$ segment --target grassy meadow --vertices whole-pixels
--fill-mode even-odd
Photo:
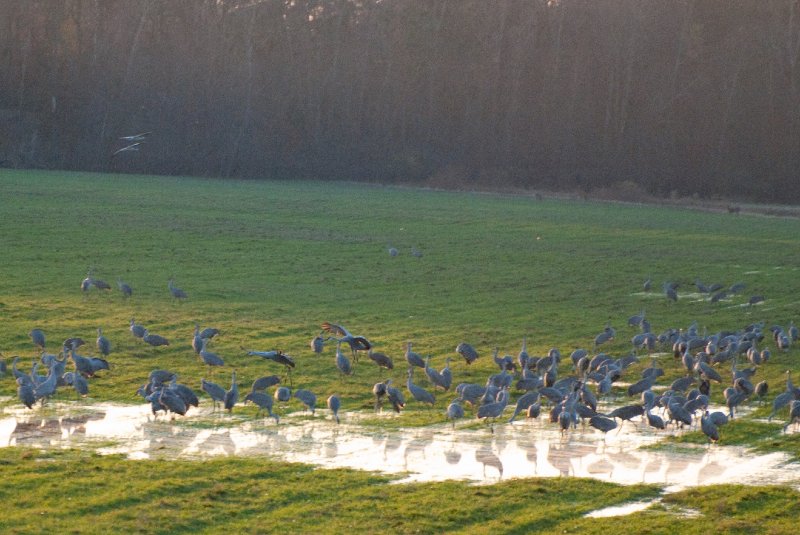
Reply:
[[[387,376],[405,384],[404,345],[408,340],[440,370],[449,356],[455,382],[481,382],[496,369],[490,350],[516,356],[524,334],[531,354],[542,355],[555,346],[567,356],[576,347],[588,348],[608,321],[617,331],[617,338],[601,348],[614,355],[628,354],[634,329],[626,326],[627,317],[644,310],[656,333],[695,322],[710,333],[764,320],[767,326],[799,321],[800,220],[708,212],[670,207],[543,199],[524,196],[430,191],[347,183],[246,181],[2,170],[0,174],[0,350],[8,360],[18,354],[26,371],[37,354],[27,334],[35,326],[46,332],[49,352],[57,352],[64,338],[78,335],[88,341],[80,354],[93,354],[97,327],[112,341],[111,370],[90,381],[90,399],[139,403],[135,392],[154,368],[178,371],[181,381],[198,390],[201,376],[227,386],[235,369],[242,389],[258,376],[284,372],[279,366],[245,354],[242,349],[281,349],[295,358],[294,385],[314,390],[321,404],[330,393],[340,394],[344,411],[372,410],[371,385]],[[32,504],[18,497],[2,531],[36,531],[31,519],[76,521],[76,531],[93,530],[77,513],[94,511],[92,503],[70,512],[62,481],[90,484],[95,471],[138,482],[147,479],[135,496],[110,501],[103,491],[89,491],[103,517],[126,531],[212,531],[219,522],[232,522],[239,531],[276,531],[291,521],[299,533],[325,517],[337,533],[375,521],[375,499],[387,500],[399,510],[381,527],[398,532],[580,530],[632,523],[633,531],[668,532],[677,525],[688,531],[708,531],[722,517],[732,531],[759,525],[760,512],[736,504],[760,500],[772,509],[798,503],[798,494],[787,489],[705,488],[669,495],[677,505],[702,509],[702,518],[676,519],[668,507],[619,520],[581,519],[579,515],[596,507],[654,496],[653,487],[621,487],[577,480],[513,481],[485,488],[453,483],[424,486],[388,485],[388,478],[342,471],[329,472],[240,459],[195,463],[134,462],[70,452],[55,454],[0,449],[0,475],[43,497]],[[381,373],[364,356],[352,377],[338,375],[331,345],[318,357],[308,347],[323,321],[342,323],[355,334],[364,335],[397,363],[392,374]],[[367,425],[417,426],[440,422],[452,394],[440,394],[433,409],[411,402],[401,418],[366,420]],[[772,396],[784,389],[787,368],[798,372],[798,347],[781,353],[765,338],[773,356],[754,379],[768,379]],[[780,426],[744,423],[736,443],[797,452],[796,442],[779,437]],[[222,331],[209,347],[227,362],[221,370],[206,370],[189,345],[195,322]],[[696,277],[707,284],[744,282],[746,290],[728,301],[713,303],[691,295]],[[131,317],[172,342],[169,347],[152,348],[133,338],[128,329]],[[89,268],[115,290],[81,293],[79,286]],[[463,340],[476,347],[482,357],[469,369],[453,349]],[[567,512],[537,511],[537,501],[568,502],[576,504]],[[678,303],[667,300],[659,288],[665,280],[680,282]],[[166,288],[170,275],[190,298],[176,303]],[[672,357],[663,360],[667,383],[682,374]],[[204,482],[196,504],[190,481],[214,473],[216,482]],[[0,378],[0,395],[15,397],[16,386],[8,375]],[[118,276],[133,286],[134,296],[125,300],[115,288]],[[779,533],[790,519],[777,513],[767,526]],[[420,513],[447,505],[448,516],[436,520]],[[162,525],[144,512],[155,507],[173,524]],[[302,489],[320,480],[331,487],[312,494]],[[742,306],[754,294],[765,295],[765,302],[752,307]],[[237,407],[233,417],[251,417],[254,407]],[[7,504],[13,493],[7,484],[0,492]],[[483,496],[480,508],[462,496]],[[653,291],[643,292],[642,282],[653,279]],[[386,252],[390,244],[401,252],[394,259]],[[170,493],[171,484],[180,485],[180,498]],[[722,387],[714,387],[714,400],[720,403]],[[338,480],[352,481],[340,494]],[[272,488],[286,484],[285,496]],[[428,385],[419,371],[414,381]],[[768,414],[767,405],[753,415]],[[566,358],[561,373],[570,373]]]

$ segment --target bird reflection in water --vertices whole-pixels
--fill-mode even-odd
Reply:
[[[487,466],[496,469],[498,472],[498,478],[502,480],[503,472],[503,464],[499,457],[490,449],[484,447],[475,451],[475,459],[483,465],[483,476],[486,477],[486,470]]]

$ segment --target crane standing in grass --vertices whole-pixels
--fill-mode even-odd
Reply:
[[[185,299],[189,296],[183,290],[179,288],[174,285],[174,278],[171,277],[168,281],[168,288],[173,298],[177,300]]]

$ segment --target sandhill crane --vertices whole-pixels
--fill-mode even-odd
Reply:
[[[344,375],[352,375],[353,371],[351,362],[341,351],[341,341],[337,342],[336,359],[336,366],[339,371]]]
[[[257,417],[262,411],[267,411],[268,415],[275,419],[277,425],[279,422],[279,416],[273,413],[273,398],[264,392],[258,391],[252,391],[245,396],[245,403],[251,402],[259,408],[256,414]]]
[[[159,390],[158,398],[159,402],[171,412],[182,416],[185,415],[188,409],[187,405],[181,396],[176,392],[167,388],[163,387]]]
[[[614,339],[614,334],[613,329],[607,326],[604,331],[595,336],[594,341],[594,347],[596,348],[601,345],[605,343]]]
[[[272,386],[274,386],[280,383],[280,378],[276,375],[266,376],[260,377],[254,380],[251,387],[251,391],[263,391]]]
[[[174,285],[174,278],[170,278],[168,281],[168,288],[173,298],[178,299],[176,300],[185,299],[189,296],[181,289],[175,286]]]
[[[394,367],[393,362],[391,358],[385,354],[381,352],[374,352],[371,348],[368,352],[368,356],[371,360],[377,364],[379,368],[384,368],[391,371]]]
[[[93,285],[97,288],[103,290],[111,290],[111,285],[105,281],[104,280],[92,278],[91,280]]]
[[[666,427],[663,420],[660,416],[650,413],[652,406],[647,406],[645,413],[647,424],[651,427],[662,430]]]
[[[177,377],[175,373],[168,370],[158,369],[151,371],[148,378],[150,382],[156,385],[166,384],[170,382]]]
[[[231,386],[229,390],[226,391],[225,396],[223,401],[225,409],[231,412],[233,408],[238,401],[239,396],[238,385],[236,381],[236,372],[233,370],[232,375]]]
[[[46,379],[34,387],[34,396],[37,400],[41,399],[43,406],[45,401],[55,394],[57,386],[57,381],[59,377],[51,371],[46,378]]]
[[[97,372],[101,370],[106,370],[110,369],[108,361],[102,358],[96,357],[87,357],[89,366],[91,372],[90,376],[94,377]]]
[[[321,325],[322,330],[331,334],[333,338],[339,342],[347,343],[351,349],[353,360],[358,363],[358,351],[368,351],[372,346],[371,342],[366,337],[351,334],[348,330],[341,325],[328,322],[323,322]]]
[[[136,323],[134,318],[131,318],[130,323],[130,330],[133,336],[137,338],[142,339],[146,333],[146,330],[144,326]]]
[[[169,340],[162,336],[155,334],[151,334],[146,328],[142,339],[144,342],[154,347],[169,345]]]
[[[339,425],[340,421],[338,413],[341,403],[340,399],[335,393],[327,398],[327,407],[331,412],[337,424]]]
[[[429,403],[432,407],[435,402],[435,398],[433,394],[413,383],[412,379],[413,373],[413,367],[409,367],[407,377],[407,388],[414,399],[421,403]]]
[[[386,394],[387,398],[392,405],[394,410],[399,413],[401,409],[405,408],[405,399],[400,390],[396,388],[391,386],[391,379],[389,379],[385,382],[386,390]]]
[[[177,382],[177,377],[174,375],[168,387],[170,390],[174,392],[185,402],[187,409],[191,406],[198,407],[199,405],[199,399],[192,389],[185,385]]]
[[[520,366],[520,370],[526,368],[530,357],[527,351],[527,336],[523,336],[522,344],[520,352],[518,353],[517,360]]]
[[[205,392],[211,397],[213,404],[214,409],[218,408],[217,407],[218,403],[223,403],[225,400],[225,389],[219,385],[215,383],[201,379],[201,389]]]
[[[514,411],[510,419],[509,418],[509,423],[512,423],[520,412],[527,412],[528,408],[539,400],[540,396],[539,392],[535,391],[530,391],[532,392],[527,392],[518,398]]]
[[[675,283],[670,282],[666,282],[663,286],[663,290],[667,298],[675,302],[678,300],[678,295],[677,291],[678,285]]]
[[[192,348],[198,356],[200,352],[203,348],[203,339],[200,335],[199,324],[195,323],[194,333],[191,342]]]
[[[323,331],[313,338],[310,343],[310,347],[315,354],[321,354],[324,349],[324,344],[325,340],[322,335]]]
[[[448,405],[446,412],[446,418],[452,421],[453,428],[455,428],[455,421],[464,417],[464,410],[457,398]]]
[[[656,377],[650,376],[630,385],[627,390],[628,396],[634,396],[642,393],[651,389],[655,383]]]
[[[143,142],[141,141],[137,141],[124,146],[118,149],[111,154],[112,157],[122,153],[131,152],[138,152]]]
[[[29,335],[34,345],[39,348],[42,352],[45,350],[46,340],[44,332],[40,329],[36,328],[30,331]]]
[[[627,420],[628,421],[637,416],[641,416],[644,412],[644,408],[640,405],[629,405],[620,407],[611,411],[607,416],[611,418],[620,418],[623,422]]]
[[[291,391],[288,387],[282,386],[275,389],[274,395],[274,399],[282,403],[288,402],[291,398]]]
[[[772,417],[781,409],[789,404],[791,400],[797,399],[797,393],[791,379],[791,370],[786,370],[787,378],[786,390],[776,396],[773,400],[773,409],[771,413],[768,417],[768,421],[771,421]]]
[[[790,339],[792,342],[797,341],[800,336],[800,331],[797,326],[795,326],[793,322],[790,322],[790,323],[787,329],[787,334],[789,335]]]
[[[98,336],[96,340],[96,345],[100,354],[104,356],[108,356],[111,350],[111,346],[110,342],[102,333],[102,328],[97,328]]]
[[[199,336],[203,339],[211,339],[218,335],[220,331],[216,328],[212,327],[208,327],[199,332]]]
[[[701,430],[709,439],[713,444],[719,440],[719,433],[718,428],[709,417],[709,412],[705,410],[705,414],[701,418]]]
[[[372,392],[375,397],[375,410],[377,411],[382,405],[382,401],[383,397],[387,395],[387,382],[378,382],[373,385]]]
[[[754,391],[755,395],[757,396],[759,401],[759,405],[763,403],[763,398],[768,392],[769,387],[767,381],[763,380],[756,385]]]
[[[69,355],[73,362],[76,371],[82,374],[87,377],[92,376],[94,372],[89,359],[76,353],[75,350],[70,350]]]
[[[117,285],[119,290],[123,295],[123,297],[127,298],[132,296],[132,287],[127,283],[118,278],[117,281]]]
[[[30,381],[31,380],[26,381],[21,378],[17,378],[16,381],[18,386],[17,391],[17,395],[20,400],[27,408],[31,409],[36,401],[34,394],[34,390],[33,386]]]
[[[465,359],[467,365],[469,365],[475,361],[479,356],[476,350],[469,344],[465,342],[460,342],[454,351],[459,354]]]
[[[211,352],[207,350],[207,346],[208,340],[204,338],[199,355],[200,357],[205,364],[210,367],[215,367],[224,366],[224,361],[218,354]]]
[[[396,257],[400,254],[399,253],[398,249],[390,245],[389,247],[388,245],[388,253],[390,256],[391,257]]]
[[[504,355],[503,357],[499,357],[499,348],[495,346],[492,356],[493,360],[497,365],[501,371],[509,370],[509,371],[513,370],[515,365],[513,358],[509,355]]]
[[[783,432],[785,433],[790,425],[794,423],[800,422],[800,400],[792,400],[790,404],[790,411],[789,418],[786,424],[783,428]]]
[[[645,318],[645,313],[643,309],[640,313],[629,317],[627,321],[627,325],[631,327],[639,327],[641,323]]]
[[[732,420],[735,416],[735,408],[749,396],[748,392],[732,387],[724,389],[723,394],[724,398],[729,411],[728,417]]]
[[[715,381],[718,383],[722,383],[722,378],[718,372],[709,365],[702,361],[698,361],[695,367],[695,371],[699,372],[706,378],[711,381]]]
[[[492,421],[490,425],[491,432],[494,433],[493,426],[493,422],[502,415],[508,403],[508,393],[506,389],[501,389],[498,395],[497,401],[485,404],[480,406],[477,411],[476,416],[479,419],[483,419],[487,420],[491,417]]]
[[[736,294],[740,292],[746,288],[746,284],[742,282],[739,282],[734,284],[729,288],[729,292],[733,294]]]
[[[248,350],[241,348],[246,351],[248,355],[261,357],[261,358],[275,362],[284,366],[286,370],[290,382],[290,386],[292,385],[291,374],[291,369],[295,367],[295,363],[293,358],[279,350],[262,351]]]
[[[435,369],[430,367],[430,361],[432,357],[430,355],[425,358],[425,373],[434,388],[439,387],[444,388],[442,389],[447,390],[447,387],[444,386],[445,381],[440,372]]]
[[[589,425],[605,434],[606,433],[616,428],[617,424],[615,420],[604,416],[599,414],[595,414],[589,418]]]
[[[302,404],[310,411],[313,416],[315,412],[316,400],[316,396],[310,391],[306,389],[299,389],[294,393],[294,397],[301,401]]]
[[[423,358],[417,353],[412,351],[412,342],[408,341],[406,344],[405,358],[409,365],[409,366],[414,367],[425,368],[425,362]]]
[[[480,398],[486,394],[486,387],[472,383],[460,383],[455,390],[461,401],[470,403],[474,407]]]
[[[74,372],[66,372],[63,376],[65,384],[73,387],[78,397],[86,397],[88,394],[88,382],[80,373]]]
[[[445,362],[445,366],[439,373],[442,380],[442,387],[445,391],[449,390],[452,384],[452,374],[451,370],[449,366],[451,359],[450,357],[446,357]]]

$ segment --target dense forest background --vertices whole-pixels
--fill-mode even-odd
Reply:
[[[239,177],[343,179],[460,187],[524,188],[588,192],[605,188],[636,189],[656,196],[689,195],[784,202],[800,202],[800,2],[740,0],[190,0],[1,0],[0,5],[0,158],[4,166]],[[119,136],[152,131],[139,150],[111,155],[125,144]]]

